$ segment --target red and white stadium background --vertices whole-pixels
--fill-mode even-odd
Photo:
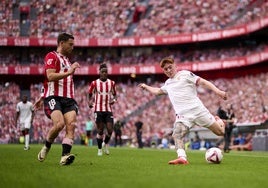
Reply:
[[[201,62],[181,64],[178,65],[179,69],[183,69],[190,70],[194,72],[199,71],[203,71],[223,69],[239,67],[256,64],[264,61],[268,59],[268,48],[266,51],[258,53],[248,56],[226,60],[213,61],[207,62]],[[139,74],[162,74],[162,69],[156,64],[154,65],[141,65],[143,66],[135,65],[114,65],[109,68],[109,74],[116,75]],[[0,74],[5,75],[3,74],[14,75],[39,75],[43,74],[43,66],[31,65],[33,66],[0,66]],[[75,74],[80,75],[95,75],[99,74],[98,69],[98,65],[90,65],[88,66],[84,66],[77,70]]]
[[[268,17],[264,17],[251,23],[228,29],[188,34],[184,34],[164,36],[133,37],[115,38],[83,38],[75,37],[75,45],[79,47],[105,47],[142,46],[167,45],[171,44],[190,43],[203,41],[218,40],[224,39],[237,36],[245,35],[264,28],[268,25]],[[180,69],[185,69],[193,71],[205,71],[241,67],[260,63],[268,60],[268,47],[261,52],[242,57],[225,60],[202,62],[196,62],[181,64],[178,65]],[[56,46],[57,43],[56,38],[47,38],[25,37],[0,37],[0,46],[8,46],[41,47]],[[138,74],[161,74],[162,72],[160,68],[156,63],[151,65],[112,65],[109,69],[109,74],[115,75]],[[8,66],[0,65],[0,74],[5,75],[5,74],[14,75],[39,75],[43,74],[43,67],[38,65],[28,66]],[[94,75],[98,74],[98,65],[88,65],[90,66],[85,66],[76,71],[76,74],[81,75]]]

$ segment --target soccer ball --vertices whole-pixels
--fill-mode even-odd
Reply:
[[[221,163],[222,159],[223,159],[223,155],[221,150],[219,148],[213,147],[209,149],[208,149],[205,154],[205,159],[208,163],[212,163],[217,164]]]

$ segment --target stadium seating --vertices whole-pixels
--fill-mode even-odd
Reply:
[[[135,138],[135,128],[134,124],[138,118],[144,122],[144,139],[149,140],[155,135],[167,133],[170,131],[173,125],[174,117],[174,113],[170,103],[166,97],[162,96],[156,99],[154,103],[143,110],[138,111],[135,116],[130,116],[133,111],[140,109],[143,105],[148,103],[156,97],[146,93],[137,87],[137,83],[130,84],[122,83],[117,83],[118,101],[114,106],[114,118],[122,120],[127,117],[129,117],[122,134],[130,138]],[[228,103],[232,103],[235,110],[235,114],[237,119],[237,123],[263,122],[268,119],[268,99],[267,92],[262,91],[262,88],[267,88],[268,79],[268,73],[264,73],[254,76],[249,76],[232,79],[217,79],[212,81],[219,87],[228,91],[229,97]],[[1,91],[1,111],[3,112],[0,116],[2,126],[0,136],[1,140],[6,138],[7,135],[11,135],[7,142],[15,142],[15,140],[19,138],[19,133],[14,121],[16,103],[19,101],[19,85],[12,83],[8,83],[5,85],[0,85]],[[80,135],[85,132],[85,125],[86,117],[93,114],[87,106],[86,94],[88,87],[87,83],[78,85],[76,96],[76,99],[79,105],[78,125],[75,133],[76,139],[80,139]],[[51,122],[48,118],[44,118],[44,112],[42,110],[37,111],[33,125],[33,135],[32,142],[39,143],[43,140],[44,133],[48,131],[48,127],[51,126]],[[212,93],[210,93],[204,90],[199,90],[199,95],[204,103],[212,113],[216,114],[219,103],[225,108],[227,103],[223,102]],[[32,103],[38,97],[41,85],[32,84],[31,87],[31,97]],[[155,82],[154,86],[160,86],[160,82]],[[55,141],[60,141],[61,136]],[[243,85],[240,83],[246,83]]]
[[[109,1],[101,1],[97,0],[85,1],[63,1],[61,2],[32,0],[25,8],[15,0],[14,2],[4,1],[0,6],[1,13],[0,16],[0,36],[18,36],[22,34],[35,37],[56,37],[60,31],[67,31],[81,37],[95,38],[104,37],[112,38],[132,35],[136,36],[161,35],[207,31],[231,27],[235,25],[243,24],[267,15],[268,3],[267,1],[246,0],[240,1],[233,0],[229,1],[208,0],[206,1],[192,1],[178,0],[170,1],[146,0],[124,1],[119,0]],[[21,29],[26,29],[19,26],[29,26],[28,31],[21,31]]]

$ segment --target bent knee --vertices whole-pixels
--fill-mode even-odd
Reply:
[[[69,133],[74,132],[75,128],[76,128],[77,124],[76,122],[71,122],[67,124],[66,127],[66,131]]]
[[[225,134],[224,130],[218,130],[218,131],[214,133],[218,136],[224,136],[224,132]]]
[[[64,128],[65,124],[63,121],[60,121],[55,124],[57,129],[60,130],[62,130]]]
[[[224,136],[225,130],[224,124],[217,122],[216,122],[213,124],[209,127],[208,127],[212,132],[218,136]]]
[[[71,121],[70,126],[75,128],[77,125],[77,123],[76,122],[72,122]]]

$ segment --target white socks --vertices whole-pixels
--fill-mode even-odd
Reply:
[[[29,134],[26,134],[25,137],[25,147],[27,147],[28,149],[29,145]]]
[[[187,158],[186,153],[184,149],[177,149],[178,158],[179,157],[183,157],[186,161]]]

